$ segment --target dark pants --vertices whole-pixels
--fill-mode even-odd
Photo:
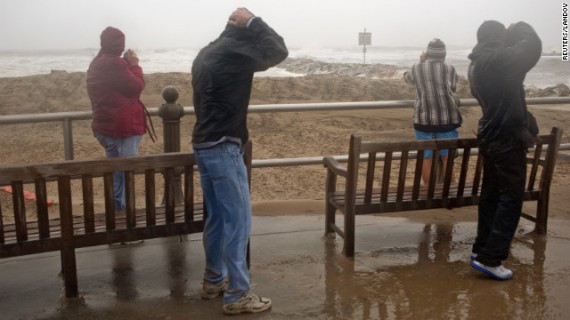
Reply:
[[[477,254],[476,260],[488,266],[497,266],[508,257],[510,246],[520,219],[525,186],[526,170],[526,149],[520,148],[497,154],[481,148],[483,159],[483,178],[482,187],[478,210],[478,220],[477,235],[472,251]]]

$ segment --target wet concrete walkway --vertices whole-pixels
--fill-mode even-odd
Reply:
[[[465,214],[474,217],[473,208],[449,211],[423,212],[410,218],[363,216],[357,217],[356,242],[356,256],[354,260],[343,258],[341,239],[323,239],[323,217],[319,215],[255,216],[252,243],[252,280],[256,293],[273,298],[274,307],[271,311],[258,315],[238,316],[233,318],[271,319],[570,319],[570,220],[550,220],[549,235],[544,238],[531,234],[532,224],[522,221],[513,244],[512,256],[506,264],[516,272],[514,280],[503,282],[493,281],[471,269],[467,262],[477,226],[474,221],[454,221]],[[200,300],[199,291],[204,264],[201,233],[182,241],[178,238],[158,239],[131,246],[102,246],[77,250],[78,277],[81,299],[63,299],[62,281],[59,275],[60,254],[54,253],[0,260],[0,319],[229,319],[221,313],[221,299],[206,301]]]

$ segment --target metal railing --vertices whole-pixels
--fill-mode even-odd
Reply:
[[[363,110],[368,109],[384,109],[413,108],[414,100],[396,100],[390,101],[350,102],[328,103],[291,104],[250,105],[248,113],[304,112],[313,111]],[[62,122],[65,156],[65,160],[73,160],[73,121],[90,120],[92,117],[92,111],[83,111],[81,112],[68,112],[33,114],[8,115],[0,116],[0,125],[21,124],[52,122]],[[295,166],[321,164],[323,156],[309,157],[266,159],[253,160],[253,167],[258,168],[268,167]],[[529,98],[526,100],[528,105],[539,105],[566,104],[570,112],[570,97],[546,97],[542,98]],[[467,107],[478,106],[476,99],[461,99],[461,107]],[[183,111],[184,115],[194,115],[194,107],[183,107]],[[159,115],[159,108],[149,108],[149,115],[154,116]],[[344,155],[333,156],[339,161],[346,161],[348,157]],[[562,144],[559,150],[570,150],[570,144]]]

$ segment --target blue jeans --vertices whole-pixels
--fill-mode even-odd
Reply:
[[[445,139],[459,138],[459,134],[457,130],[454,130],[446,132],[426,132],[418,130],[415,130],[416,138],[419,140]],[[425,150],[424,154],[424,158],[430,158],[434,155],[432,150]],[[448,156],[448,149],[444,149],[439,151],[441,156]]]
[[[228,277],[229,281],[229,288],[225,291],[223,300],[225,304],[234,302],[250,290],[250,279],[246,259],[247,245],[251,230],[251,206],[247,170],[243,160],[243,150],[238,144],[231,142],[225,142],[206,149],[198,149],[194,151],[200,173],[203,192],[208,214],[205,223],[203,235],[203,242],[206,258],[206,268],[203,280],[215,284]]]
[[[123,138],[114,138],[95,133],[95,137],[105,149],[107,158],[130,156],[137,155],[142,136],[134,136]],[[126,206],[124,183],[125,185],[124,172],[115,172],[113,176],[114,190],[114,202],[116,210],[125,210]]]

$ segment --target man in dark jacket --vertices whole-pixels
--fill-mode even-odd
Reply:
[[[121,56],[125,48],[125,35],[118,29],[108,26],[102,33],[100,37],[101,48],[98,54],[92,61],[87,72],[87,90],[92,106],[93,114],[92,129],[95,136],[105,149],[107,157],[117,157],[137,155],[141,139],[146,130],[145,110],[140,98],[145,85],[142,68],[138,64],[139,60],[135,52],[128,49],[123,58]],[[115,172],[114,177],[114,201],[116,210],[125,210],[124,172]]]
[[[223,294],[223,310],[225,314],[253,313],[268,310],[271,306],[271,299],[258,297],[252,292],[246,258],[247,244],[251,229],[251,207],[247,172],[243,160],[243,145],[248,141],[247,114],[254,72],[265,70],[279,63],[287,57],[288,53],[283,39],[259,17],[255,17],[246,8],[238,8],[230,17],[225,29],[218,38],[200,51],[192,65],[192,79],[194,107],[197,120],[193,131],[192,144],[201,176],[201,182],[208,213],[204,228],[203,238],[206,257],[206,267],[201,295],[203,299],[212,299]]]
[[[535,130],[529,130],[529,117],[526,104],[523,83],[526,74],[538,62],[542,50],[541,41],[532,27],[522,21],[510,26],[508,30],[498,21],[485,21],[477,31],[477,43],[469,57],[472,61],[469,70],[469,77],[472,93],[482,107],[483,115],[479,123],[478,133],[479,149],[483,157],[483,180],[479,206],[479,213],[477,235],[474,245],[471,266],[499,280],[511,279],[514,273],[501,264],[508,257],[510,245],[519,222],[522,208],[526,174],[526,156],[527,148],[533,145]]]

